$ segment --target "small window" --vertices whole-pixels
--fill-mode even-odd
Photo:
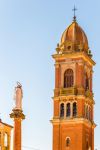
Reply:
[[[86,72],[85,79],[85,90],[88,90],[89,88],[89,79],[87,74]]]
[[[69,51],[71,48],[71,46],[66,47],[68,48]]]
[[[60,106],[60,117],[64,117],[64,104],[63,102]]]
[[[70,103],[69,102],[66,106],[66,117],[70,117],[71,113]]]
[[[73,87],[73,83],[74,79],[73,74],[73,70],[71,69],[67,69],[64,74],[64,88]]]
[[[70,140],[69,136],[66,140],[66,147],[69,147],[70,145]]]
[[[73,104],[73,116],[76,117],[77,113],[77,105],[75,101]]]

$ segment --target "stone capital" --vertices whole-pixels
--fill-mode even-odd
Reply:
[[[18,109],[13,109],[11,115],[10,113],[10,118],[16,118],[21,119],[25,119],[25,115],[24,115],[22,110]]]

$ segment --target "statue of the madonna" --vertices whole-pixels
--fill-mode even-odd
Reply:
[[[15,101],[15,109],[19,109],[22,110],[22,101],[23,95],[22,86],[18,81],[17,83],[17,87],[15,87],[15,99],[14,97]]]

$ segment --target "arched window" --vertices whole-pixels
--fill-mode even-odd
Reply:
[[[67,69],[64,74],[64,88],[72,87],[73,85],[74,78],[73,75],[73,70],[71,69]]]
[[[77,105],[75,101],[73,104],[73,116],[76,117],[77,113]]]
[[[7,147],[8,145],[8,136],[6,132],[4,135],[4,146]]]
[[[89,88],[89,79],[87,74],[86,72],[85,79],[85,90],[88,90]]]
[[[66,147],[69,147],[70,145],[70,138],[68,136],[66,139]]]
[[[69,102],[66,106],[66,117],[70,117],[71,111],[70,104]]]
[[[64,104],[63,102],[60,106],[60,117],[64,117]]]
[[[87,140],[86,145],[86,150],[90,149],[89,148],[89,144]]]

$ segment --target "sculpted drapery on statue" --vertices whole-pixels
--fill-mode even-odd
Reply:
[[[15,102],[15,109],[19,109],[22,110],[22,101],[23,95],[22,86],[18,81],[17,83],[17,87],[15,87],[15,94],[14,98]]]

